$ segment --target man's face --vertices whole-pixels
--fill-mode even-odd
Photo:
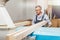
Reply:
[[[41,12],[41,8],[39,7],[38,7],[36,8],[35,9],[36,13],[38,16]]]

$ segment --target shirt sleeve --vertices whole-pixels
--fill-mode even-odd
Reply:
[[[34,23],[35,19],[35,16],[33,16],[32,21],[32,25],[36,23]]]
[[[44,19],[48,24],[48,26],[51,25],[51,22],[47,14],[45,14],[44,17],[43,21]]]

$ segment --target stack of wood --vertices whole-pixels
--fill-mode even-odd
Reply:
[[[25,26],[31,26],[32,24],[32,20],[30,19],[26,20],[22,20],[16,21],[14,22],[16,26],[24,25]]]
[[[60,19],[53,19],[51,21],[52,23],[52,27],[60,27]]]

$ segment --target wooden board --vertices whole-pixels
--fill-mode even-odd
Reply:
[[[8,34],[7,33],[6,40],[21,40],[22,39],[33,32],[34,30],[39,28],[39,27],[44,25],[48,22],[45,21],[41,21],[43,22],[38,23],[26,28],[14,33]]]

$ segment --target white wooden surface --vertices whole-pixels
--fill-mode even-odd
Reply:
[[[33,32],[36,28],[37,29],[42,26],[46,24],[48,22],[44,21],[41,21],[43,22],[38,23],[26,28],[16,32],[9,34],[7,34],[6,39],[7,40],[21,40],[22,39]]]

